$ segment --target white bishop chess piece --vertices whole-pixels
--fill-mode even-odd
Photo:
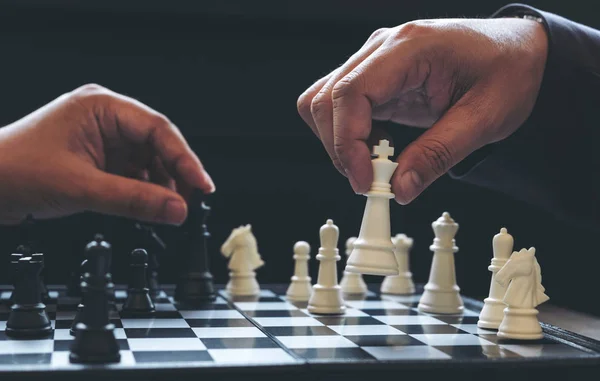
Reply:
[[[368,291],[367,286],[364,281],[362,275],[358,273],[352,273],[344,271],[342,279],[340,282],[340,285],[344,294],[355,295],[365,295]],[[357,238],[355,237],[349,237],[346,242],[346,256],[349,257],[354,247],[354,243]]]
[[[344,314],[346,309],[340,286],[337,281],[337,273],[336,262],[340,260],[339,250],[337,248],[339,236],[339,230],[332,220],[328,219],[325,225],[320,228],[320,240],[321,244],[317,258],[320,262],[318,277],[317,283],[313,287],[312,294],[309,300],[308,307],[308,312],[316,314],[335,315]]]
[[[221,248],[221,252],[225,258],[230,258],[228,266],[230,279],[226,286],[226,291],[233,296],[252,296],[259,295],[260,291],[259,285],[256,279],[256,269],[264,265],[264,263],[258,251],[257,242],[251,230],[251,225],[245,225],[234,229],[226,241]]]
[[[543,333],[537,316],[539,311],[535,308],[549,299],[542,284],[541,269],[535,256],[535,248],[523,249],[518,252],[514,252],[508,261],[496,275],[496,280],[501,286],[506,287],[506,293],[504,297],[504,302],[507,306],[504,310],[504,317],[498,329],[498,337],[507,339],[530,340],[535,340],[543,338]]]
[[[378,157],[372,160],[374,180],[368,193],[359,236],[354,243],[354,248],[349,258],[345,269],[349,272],[384,276],[398,274],[398,265],[395,259],[391,237],[389,200],[395,196],[391,191],[390,180],[398,164],[388,159],[395,152],[387,140],[380,140],[378,145],[373,147],[373,155]]]
[[[454,238],[458,230],[459,226],[451,217],[448,212],[444,212],[441,217],[431,224],[435,234],[434,242],[430,247],[434,254],[428,282],[424,287],[424,292],[420,299],[418,306],[418,310],[428,313],[437,314],[458,314],[463,312],[464,306],[456,280],[454,255],[458,250]]]
[[[294,253],[295,267],[294,274],[291,278],[291,283],[286,292],[286,298],[291,301],[300,302],[305,302],[309,300],[312,290],[311,278],[308,271],[308,262],[310,259],[310,245],[304,241],[299,241],[293,246]]]
[[[413,294],[415,291],[415,287],[412,278],[412,274],[409,269],[409,252],[413,245],[413,239],[403,234],[397,234],[392,240],[394,247],[394,251],[398,265],[398,275],[393,275],[385,277],[381,287],[381,292],[387,294],[393,294],[400,295]]]
[[[506,228],[501,228],[500,232],[494,236],[492,241],[493,253],[493,257],[487,270],[492,271],[489,295],[484,301],[484,306],[480,313],[477,325],[479,328],[486,329],[497,330],[499,327],[504,317],[504,310],[505,306],[503,299],[506,292],[506,288],[496,282],[496,275],[503,267],[509,259],[513,250],[514,240],[512,236],[508,233]]]

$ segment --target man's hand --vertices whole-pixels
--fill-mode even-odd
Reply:
[[[298,112],[323,143],[337,169],[348,178],[356,193],[368,192],[373,176],[367,139],[377,131],[372,131],[371,120],[390,120],[397,123],[429,129],[404,149],[397,159],[399,164],[392,180],[392,188],[399,203],[409,203],[437,178],[478,148],[508,137],[528,118],[535,103],[542,79],[547,55],[547,37],[543,26],[534,20],[512,19],[448,19],[415,21],[394,28],[377,30],[358,52],[343,65],[311,86],[298,100]]]
[[[29,213],[35,218],[59,217],[84,211],[91,211],[127,217],[145,221],[175,224],[183,223],[187,215],[186,199],[195,187],[207,193],[215,191],[212,180],[177,128],[164,116],[139,102],[96,85],[86,85],[62,96],[15,123],[0,129],[0,223],[11,224],[21,222]]]

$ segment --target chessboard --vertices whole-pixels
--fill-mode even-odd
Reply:
[[[488,379],[519,379],[528,375],[560,375],[562,371],[568,377],[600,370],[600,342],[542,323],[545,338],[535,341],[513,341],[499,340],[494,332],[477,328],[477,319],[482,303],[464,296],[465,310],[461,315],[434,315],[422,313],[416,309],[420,294],[403,296],[381,295],[372,291],[361,297],[346,297],[347,312],[340,316],[309,315],[305,303],[294,303],[286,301],[284,285],[263,285],[259,297],[233,297],[221,290],[216,302],[195,306],[179,305],[173,301],[173,287],[165,286],[155,304],[157,312],[152,318],[125,318],[120,316],[119,310],[127,295],[125,288],[116,287],[116,308],[110,313],[120,347],[121,361],[115,364],[97,365],[73,364],[69,362],[69,349],[73,339],[68,332],[80,299],[66,296],[66,288],[49,286],[51,300],[46,309],[55,329],[49,337],[26,340],[9,338],[5,332],[11,286],[0,287],[0,380],[25,379],[29,380],[98,378],[119,379],[162,379],[170,377],[189,379],[212,375],[220,379],[259,378],[363,378],[381,375],[427,378],[478,376]]]

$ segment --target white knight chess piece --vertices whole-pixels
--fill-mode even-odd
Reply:
[[[230,278],[225,290],[231,295],[238,296],[252,296],[260,294],[260,288],[256,280],[256,274],[254,270],[264,265],[264,262],[259,254],[256,240],[251,230],[251,225],[245,225],[234,229],[226,241],[221,248],[221,252],[225,258],[230,258],[228,266]]]
[[[493,255],[490,266],[488,268],[492,273],[490,287],[489,296],[484,299],[484,306],[480,313],[477,325],[480,328],[497,330],[503,319],[505,305],[503,299],[507,289],[495,281],[496,275],[508,261],[513,250],[514,238],[508,233],[506,228],[501,228],[500,232],[494,236],[492,241]]]
[[[398,265],[398,275],[387,276],[382,283],[381,288],[381,292],[387,294],[395,294],[399,295],[412,294],[415,292],[415,287],[412,278],[412,274],[409,269],[409,252],[413,244],[413,239],[403,234],[397,234],[392,240],[394,247],[394,251]]]
[[[307,242],[299,241],[294,246],[294,255],[295,265],[294,274],[291,278],[291,283],[287,290],[286,295],[287,299],[291,301],[302,302],[308,301],[312,292],[311,278],[309,275],[308,266],[308,262],[310,259],[310,246]]]
[[[349,272],[376,275],[398,275],[398,265],[395,259],[391,237],[389,200],[395,196],[391,191],[390,180],[398,164],[392,161],[388,157],[393,155],[394,151],[387,140],[380,140],[378,145],[373,148],[373,155],[378,157],[372,160],[374,180],[368,193],[359,236],[354,243],[354,249],[349,258],[345,269]]]
[[[367,286],[364,281],[362,275],[358,273],[352,273],[344,271],[342,279],[340,282],[340,285],[344,294],[355,295],[365,295],[368,291]],[[349,257],[354,247],[354,243],[357,237],[349,237],[346,242],[346,256]]]
[[[448,212],[444,212],[441,217],[431,224],[435,234],[434,242],[430,247],[434,254],[428,282],[424,287],[424,292],[419,301],[418,309],[423,312],[437,314],[458,314],[463,312],[464,306],[456,280],[454,255],[458,250],[454,238],[458,230],[459,226],[452,218]]]
[[[543,338],[543,333],[537,317],[538,313],[536,307],[549,299],[542,284],[541,269],[535,257],[535,248],[523,249],[518,252],[514,252],[508,261],[496,275],[496,280],[502,287],[506,287],[506,293],[504,297],[504,302],[507,306],[504,310],[504,317],[498,329],[497,335],[501,338],[525,340],[534,340]]]

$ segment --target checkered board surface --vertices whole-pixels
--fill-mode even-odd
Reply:
[[[308,314],[305,303],[289,303],[280,293],[286,289],[280,286],[262,290],[260,296],[253,298],[231,298],[222,291],[214,303],[192,308],[173,303],[171,287],[156,303],[157,313],[153,318],[122,318],[118,312],[126,297],[125,290],[117,290],[117,310],[111,313],[111,320],[116,326],[115,334],[121,348],[121,361],[117,364],[94,366],[69,363],[68,356],[73,338],[68,333],[80,298],[66,297],[63,291],[51,291],[52,301],[46,305],[54,330],[50,337],[31,340],[9,338],[5,333],[10,291],[0,291],[0,379],[3,371],[46,370],[109,369],[224,368],[240,366],[270,368],[274,366],[296,368],[318,363],[381,363],[450,362],[460,360],[483,361],[513,359],[591,359],[600,359],[599,351],[547,334],[543,340],[532,342],[499,341],[494,333],[476,328],[477,311],[467,309],[461,316],[438,316],[419,313],[416,308],[419,296],[382,296],[372,293],[361,299],[347,298],[347,313],[342,316],[319,316]]]

